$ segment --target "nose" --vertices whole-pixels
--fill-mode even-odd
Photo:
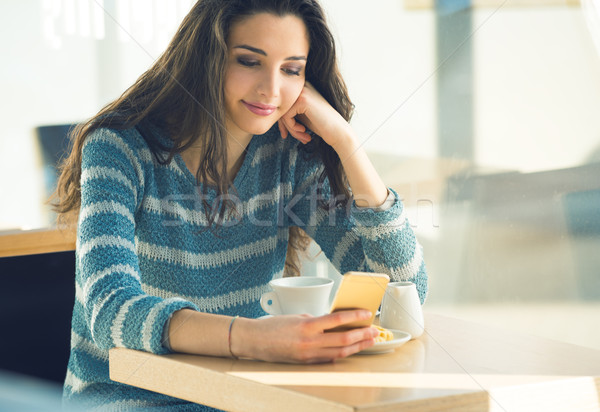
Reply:
[[[265,70],[262,75],[257,86],[257,91],[259,94],[268,98],[279,97],[280,79],[279,72],[275,70]]]

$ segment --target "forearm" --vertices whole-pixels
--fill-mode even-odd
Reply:
[[[214,356],[231,357],[229,346],[229,329],[233,317],[198,312],[190,309],[184,309],[174,313],[169,324],[169,341],[171,349],[176,352]],[[239,335],[240,329],[253,321],[253,319],[237,318],[232,326],[232,335],[235,331],[236,338]],[[234,352],[235,356],[239,354]]]
[[[360,207],[377,207],[382,205],[386,199],[388,194],[387,188],[372,164],[363,148],[360,145],[353,131],[348,127],[346,139],[334,149],[338,154],[345,172],[355,200],[356,205]]]
[[[353,321],[368,319],[372,315],[367,311],[361,310],[343,311],[320,317],[313,317],[302,315],[286,315],[262,319],[236,318],[229,333],[232,318],[228,316],[200,313],[186,308],[174,313],[169,325],[169,336],[172,350],[185,353],[228,357],[232,356],[277,362],[299,362],[303,363],[326,362],[350,355],[372,345],[378,332],[372,328],[361,328],[343,332],[325,333],[325,331]]]

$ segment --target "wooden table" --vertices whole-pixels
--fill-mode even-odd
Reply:
[[[45,228],[34,230],[22,230],[0,231],[0,257],[7,257],[59,252],[75,250],[76,237],[75,230],[63,230],[56,228]]]
[[[456,411],[600,411],[600,351],[526,335],[517,335],[483,325],[426,313],[426,334],[390,353],[373,355],[355,355],[331,364],[313,365],[290,365],[179,354],[157,355],[121,348],[110,350],[110,376],[112,380],[231,411]]]

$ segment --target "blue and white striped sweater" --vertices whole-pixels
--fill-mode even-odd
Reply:
[[[253,137],[242,165],[234,180],[236,192],[231,194],[238,213],[229,217],[216,235],[208,229],[195,178],[178,154],[167,166],[159,164],[136,129],[121,131],[102,129],[95,131],[86,141],[82,156],[81,200],[76,257],[76,296],[73,315],[71,353],[65,385],[65,400],[90,402],[85,406],[102,405],[118,410],[180,405],[187,410],[193,406],[178,400],[111,381],[108,376],[108,349],[118,346],[158,353],[168,353],[162,338],[165,325],[174,312],[185,307],[207,312],[256,318],[265,314],[259,304],[259,297],[269,289],[268,281],[283,274],[289,226],[300,226],[313,238],[340,273],[355,270],[387,273],[395,280],[411,280],[415,283],[423,301],[427,290],[427,280],[422,253],[397,197],[391,207],[384,211],[351,207],[351,214],[341,207],[329,212],[317,207],[316,183],[323,166],[318,157],[310,156],[302,145],[293,139],[281,139],[275,127],[265,135]],[[216,192],[208,187],[208,201],[213,202]]]

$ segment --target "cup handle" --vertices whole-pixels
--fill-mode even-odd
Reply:
[[[260,299],[260,304],[264,311],[272,315],[277,315],[281,314],[281,310],[280,305],[275,292],[267,292],[262,295]]]

